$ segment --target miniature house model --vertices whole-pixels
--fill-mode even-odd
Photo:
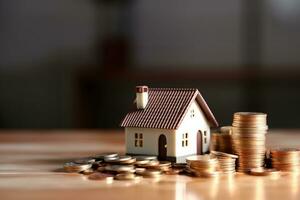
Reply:
[[[121,123],[121,127],[125,127],[126,149],[126,153],[132,155],[156,155],[161,160],[167,160],[179,163],[185,162],[185,157],[192,155],[205,153],[209,150],[210,136],[210,127],[217,127],[218,123],[200,93],[197,89],[169,88],[149,88],[146,86],[136,86],[136,99],[134,103],[135,107],[133,111],[129,112],[125,117]]]

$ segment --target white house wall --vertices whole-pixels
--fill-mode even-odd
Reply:
[[[125,127],[126,148],[126,153],[131,154],[137,154],[154,155],[158,155],[158,144],[159,136],[163,133],[166,137],[167,141],[167,156],[173,157],[176,156],[175,151],[175,130],[161,129],[138,128],[135,128],[127,127],[126,129]],[[143,135],[143,147],[135,147],[135,133],[142,133]]]
[[[199,105],[194,101],[188,110],[180,126],[176,131],[175,137],[176,145],[175,152],[177,156],[182,156],[192,154],[197,154],[197,133],[199,130],[203,131],[207,131],[207,144],[202,144],[202,148],[205,153],[209,148],[210,136],[210,129],[209,124]],[[184,133],[188,133],[188,146],[184,147],[182,147],[182,134],[186,134]],[[191,117],[191,112],[192,108],[194,111],[194,117]]]

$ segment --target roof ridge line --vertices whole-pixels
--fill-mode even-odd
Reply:
[[[187,91],[195,91],[199,89],[196,88],[149,88],[149,90],[174,90],[178,91],[182,90]]]

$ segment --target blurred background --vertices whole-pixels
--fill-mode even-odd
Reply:
[[[191,87],[198,88],[206,100],[221,125],[229,125],[232,121],[232,114],[237,111],[260,111],[269,113],[269,128],[300,128],[300,0],[212,0],[208,1],[200,0],[179,1],[175,0],[46,0],[0,0],[0,128],[16,129],[89,128],[116,128],[132,104],[135,94],[135,85],[145,84],[151,87]]]

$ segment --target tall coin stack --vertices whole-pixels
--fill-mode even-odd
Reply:
[[[187,166],[187,167],[195,176],[202,177],[213,177],[217,175],[218,175],[218,171],[219,167],[217,158],[216,157],[216,156],[208,154],[204,154],[206,155],[200,155],[190,156],[186,158]]]
[[[264,166],[265,150],[265,146],[266,134],[268,129],[267,122],[267,115],[264,113],[240,112],[234,114],[232,127],[233,133],[232,132],[233,145],[235,153],[239,156],[238,161],[238,171],[243,172],[248,172],[254,168],[261,168]]]
[[[223,152],[232,154],[233,153],[232,142],[232,136],[231,138],[232,132],[232,127],[230,126],[224,126],[220,128],[220,133],[212,133],[211,146],[211,150]]]
[[[299,149],[287,148],[285,149],[274,149],[270,151],[271,157],[272,167],[278,170],[283,171],[295,172],[299,173],[300,169],[300,151]]]

